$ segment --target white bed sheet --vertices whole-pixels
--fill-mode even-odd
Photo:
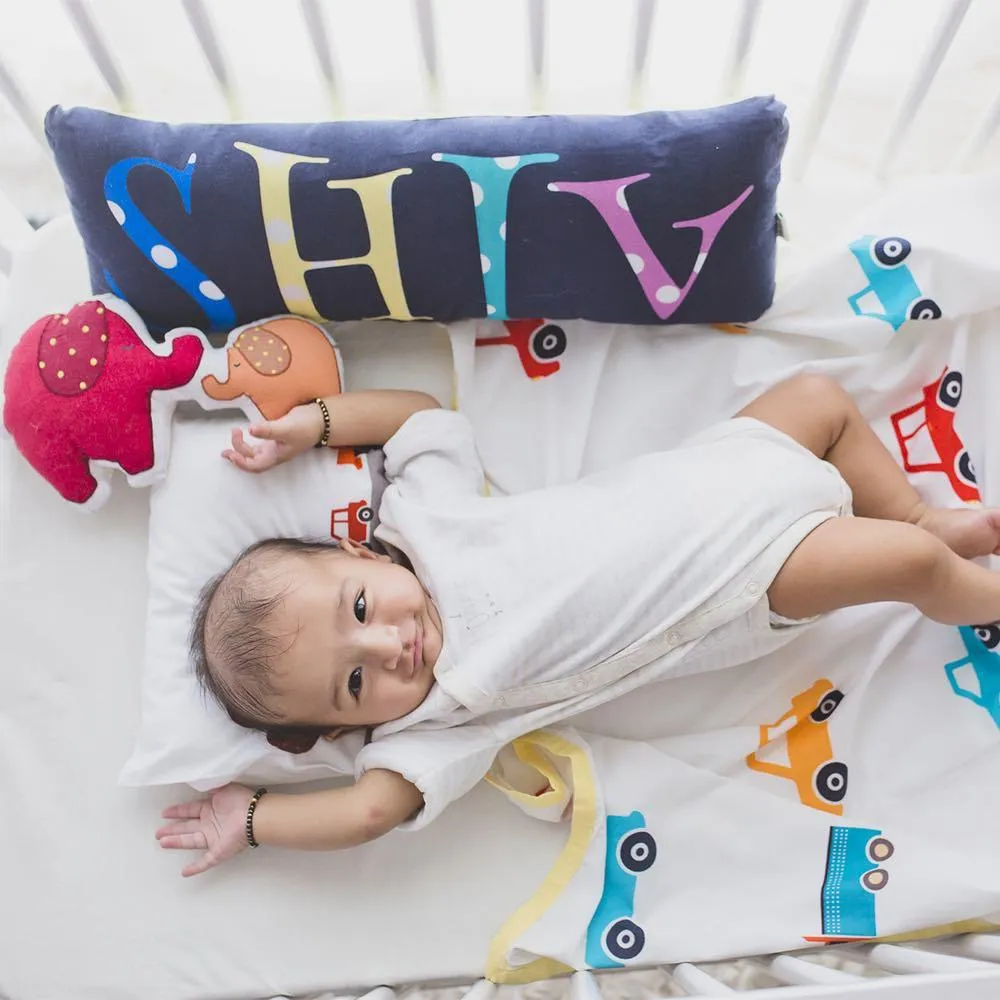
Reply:
[[[115,777],[130,751],[137,724],[146,592],[144,570],[149,495],[116,479],[109,504],[91,516],[71,509],[21,459],[7,440],[0,443],[0,650],[4,695],[0,704],[0,882],[4,917],[0,945],[0,995],[9,1000],[67,1000],[256,998],[390,982],[474,979],[481,974],[491,936],[514,907],[530,895],[561,846],[564,831],[529,819],[483,787],[423,833],[393,835],[349,854],[313,854],[260,850],[193,880],[180,879],[181,854],[159,850],[153,836],[159,809],[183,790],[120,788]],[[47,225],[19,262],[9,289],[0,357],[33,319],[88,294],[82,246],[68,218]],[[450,357],[443,329],[409,330],[394,343],[392,371],[364,359],[378,357],[397,329],[360,327],[340,337],[352,382],[423,386],[448,400],[451,390]]]

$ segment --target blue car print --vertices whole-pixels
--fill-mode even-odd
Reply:
[[[585,959],[590,968],[616,968],[638,957],[645,944],[645,931],[632,919],[636,876],[650,869],[656,858],[657,849],[654,837],[645,827],[645,818],[638,810],[624,816],[608,815],[606,822],[606,852],[604,885],[602,896],[588,926]]]
[[[884,888],[888,881],[888,873],[880,865],[894,854],[895,847],[878,829],[832,826],[829,836],[825,877],[821,894],[822,934],[804,938],[811,942],[825,942],[866,939],[877,936],[874,894]]]
[[[1000,654],[994,651],[1000,644],[1000,625],[981,626],[960,626],[958,630],[968,655],[946,664],[944,668],[951,686],[956,695],[967,699],[988,712],[996,725],[1000,728]],[[962,687],[957,674],[960,669],[969,666],[974,670],[979,688],[978,692]]]
[[[933,299],[924,296],[909,269],[904,262],[911,252],[911,243],[902,237],[896,236],[880,238],[866,234],[848,245],[868,280],[868,285],[848,298],[848,303],[856,315],[874,318],[887,322],[897,331],[907,319],[922,320],[940,319],[942,313],[940,307]],[[868,294],[874,294],[882,308],[883,312],[867,312],[859,305],[859,301]]]

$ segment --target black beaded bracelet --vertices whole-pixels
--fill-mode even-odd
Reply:
[[[254,836],[253,827],[253,816],[256,808],[260,800],[269,791],[264,786],[256,790],[249,803],[247,809],[245,827],[246,837],[249,847],[256,848],[260,845]]]
[[[322,414],[324,425],[323,433],[315,446],[317,448],[325,448],[328,446],[331,429],[331,421],[329,409],[323,398],[317,397],[314,401],[320,408]]]

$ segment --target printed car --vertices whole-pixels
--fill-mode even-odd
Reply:
[[[864,235],[848,245],[869,282],[866,286],[848,298],[848,303],[856,315],[874,318],[887,322],[897,331],[907,319],[928,320],[941,318],[942,311],[936,302],[922,293],[911,272],[904,262],[911,252],[911,243],[901,236],[879,237]],[[866,311],[860,302],[867,295],[874,295],[882,308],[881,312]]]
[[[888,873],[882,866],[895,852],[894,845],[876,829],[858,827],[832,826],[829,834],[825,875],[821,895],[821,935],[804,937],[806,941],[823,943],[862,940],[877,936],[875,894],[885,888],[889,879]]]
[[[900,451],[903,468],[908,472],[940,472],[946,476],[956,497],[965,502],[979,502],[981,498],[974,467],[967,449],[954,427],[954,417],[963,393],[963,377],[960,371],[946,368],[938,379],[923,388],[923,398],[917,403],[891,415],[891,422]],[[914,453],[919,447],[927,460],[920,461]]]
[[[636,876],[648,871],[656,860],[657,849],[655,839],[646,827],[644,815],[636,810],[627,815],[608,815],[606,821],[606,848],[604,885],[602,896],[588,926],[585,957],[590,968],[609,968],[620,967],[638,957],[645,945],[645,932],[633,918]]]
[[[475,340],[476,347],[508,344],[515,348],[524,372],[529,378],[538,379],[550,376],[560,370],[560,363],[555,360],[565,352],[567,345],[567,336],[562,326],[540,319],[503,321],[507,334],[494,337],[480,337]]]
[[[331,537],[339,541],[346,537],[352,541],[360,544],[368,541],[370,526],[374,516],[373,509],[367,500],[351,501],[346,507],[336,508],[331,511],[331,522],[330,533]]]
[[[968,655],[946,664],[944,668],[950,684],[955,694],[972,702],[989,713],[995,724],[1000,728],[1000,655],[995,651],[1000,644],[1000,626],[993,624],[981,626],[963,626],[957,627]],[[963,685],[962,668],[972,667],[979,690]]]
[[[747,766],[752,770],[793,781],[801,802],[813,808],[840,815],[843,811],[842,803],[847,791],[848,769],[846,764],[835,759],[828,731],[828,721],[845,696],[828,679],[820,678],[809,688],[793,697],[791,708],[772,724],[760,726],[759,747],[746,757]],[[772,731],[780,729],[791,718],[795,723],[784,734],[788,760],[787,765],[764,759],[757,754],[776,738]]]

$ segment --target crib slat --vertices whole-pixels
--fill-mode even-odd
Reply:
[[[487,980],[483,979],[475,983],[463,997],[462,1000],[491,1000],[496,995],[498,988],[495,984]]]
[[[844,972],[788,955],[779,955],[768,964],[768,970],[773,977],[788,985],[827,985],[846,984],[859,978]]]
[[[437,38],[433,0],[414,0],[417,26],[424,69],[428,82],[428,89],[432,106],[437,110],[441,105],[441,95]]]
[[[722,97],[724,101],[734,100],[742,89],[745,80],[747,67],[761,7],[761,0],[743,0],[739,19],[723,85]]]
[[[28,130],[44,149],[49,151],[42,124],[42,116],[30,102],[18,83],[0,57],[0,94],[4,95],[12,107],[15,113]]]
[[[132,108],[132,98],[128,87],[107,43],[91,14],[86,0],[61,0],[77,34],[102,77],[114,96],[120,109],[125,112]]]
[[[975,959],[996,963],[1000,963],[1000,935],[994,934],[967,934],[947,942],[949,949],[960,955]]]
[[[883,176],[897,153],[902,140],[912,125],[913,121],[923,102],[970,6],[972,0],[953,0],[933,32],[932,40],[897,114],[896,119],[889,131],[876,163],[876,174]]]
[[[181,0],[183,9],[208,63],[211,72],[215,79],[226,102],[230,117],[233,121],[239,117],[239,106],[234,84],[222,48],[218,34],[212,22],[203,0]]]
[[[340,105],[338,93],[337,76],[333,60],[325,18],[317,0],[300,0],[300,6],[307,33],[314,52],[321,75],[324,80],[331,109],[335,118],[340,116]]]
[[[650,39],[656,6],[654,0],[635,0],[635,10],[633,44],[630,71],[630,92],[629,101],[630,107],[635,108],[641,104],[641,97],[644,86]]]
[[[359,997],[358,1000],[395,1000],[396,996],[395,991],[388,987],[384,986],[380,986]]]
[[[894,945],[877,945],[870,951],[868,958],[871,963],[886,971],[897,973],[951,973],[963,971],[974,971],[996,968],[992,964],[969,958],[942,954]]]
[[[592,973],[584,971],[575,973],[571,978],[570,993],[571,1000],[603,1000],[597,981]]]
[[[868,0],[846,0],[834,38],[819,76],[819,81],[808,112],[797,154],[791,172],[794,179],[801,179],[816,142],[824,124],[868,5]]]
[[[692,996],[723,996],[733,994],[735,991],[695,966],[687,963],[683,963],[676,966],[672,971],[672,977],[678,986]]]
[[[953,168],[960,169],[967,168],[989,142],[1000,127],[1000,93],[979,125],[967,141],[960,149],[953,164]]]
[[[546,34],[546,0],[527,0],[528,6],[530,83],[532,107],[537,110],[544,105],[544,89]]]

